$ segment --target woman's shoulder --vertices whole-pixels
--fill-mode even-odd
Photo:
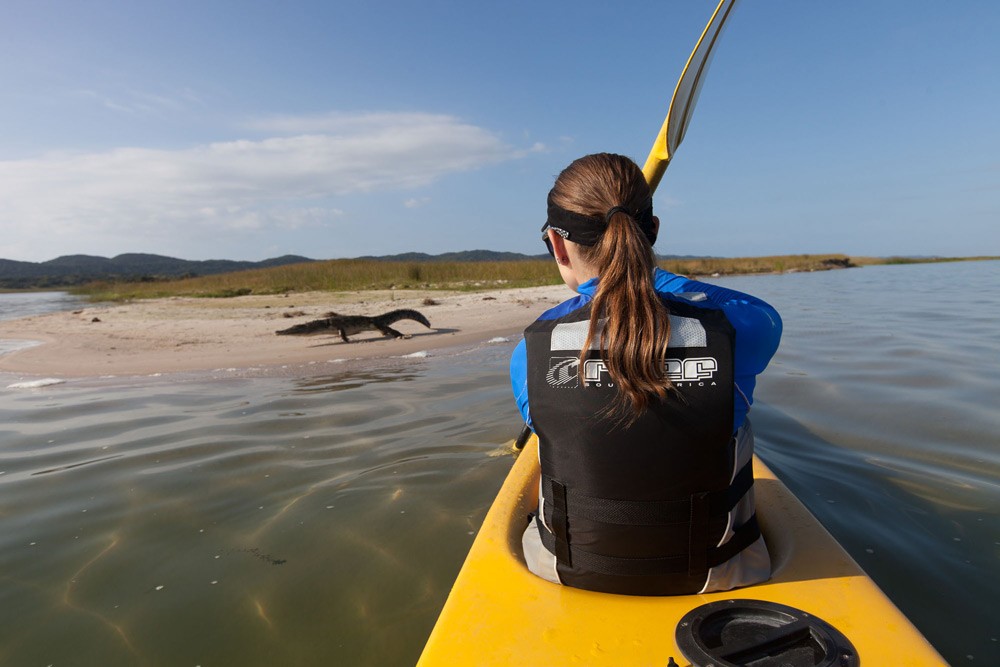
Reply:
[[[666,271],[660,268],[654,269],[654,288],[657,292],[662,293],[676,294],[684,292],[688,284],[694,282],[686,277]]]
[[[537,319],[540,320],[552,320],[561,318],[587,305],[591,300],[591,296],[584,294],[579,294],[543,312]]]

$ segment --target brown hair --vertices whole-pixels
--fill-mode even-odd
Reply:
[[[623,207],[633,214],[620,210],[613,213],[601,238],[594,246],[578,246],[582,260],[596,269],[601,277],[593,300],[588,336],[581,352],[581,369],[590,345],[600,328],[601,319],[605,322],[599,345],[608,373],[619,390],[618,398],[609,408],[607,415],[616,417],[624,423],[631,423],[656,400],[664,398],[673,387],[664,370],[669,334],[669,320],[667,308],[656,293],[653,284],[655,260],[651,244],[634,220],[634,216],[648,206],[651,196],[649,187],[639,167],[630,158],[612,154],[594,154],[577,159],[559,175],[552,191],[552,201],[563,209],[601,219],[613,207]]]

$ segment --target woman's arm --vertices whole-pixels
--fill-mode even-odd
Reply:
[[[512,388],[516,405],[526,423],[531,426],[527,386],[527,359],[525,341],[522,339],[515,348],[512,354],[510,365],[510,372]]]

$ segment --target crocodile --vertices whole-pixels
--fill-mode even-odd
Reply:
[[[350,342],[348,336],[365,331],[374,330],[380,331],[384,336],[396,338],[409,337],[394,329],[390,325],[400,320],[407,319],[417,321],[430,329],[430,323],[420,312],[410,309],[393,310],[378,316],[352,315],[344,315],[332,312],[327,314],[323,319],[319,319],[296,325],[286,329],[276,331],[276,335],[308,335],[337,332],[344,342]]]

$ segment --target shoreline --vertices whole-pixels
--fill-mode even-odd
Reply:
[[[78,378],[143,376],[239,368],[283,374],[287,366],[372,358],[399,357],[442,348],[474,345],[521,333],[540,313],[574,295],[564,285],[475,292],[406,291],[310,292],[217,299],[178,297],[93,306],[0,322],[0,339],[14,348],[0,355],[0,373],[36,377]],[[390,339],[373,330],[353,335],[345,344],[336,331],[310,336],[277,336],[274,331],[322,317],[331,310],[344,315],[378,315],[397,309],[417,309],[431,322],[431,330],[412,320],[402,320],[391,325],[408,338]]]

